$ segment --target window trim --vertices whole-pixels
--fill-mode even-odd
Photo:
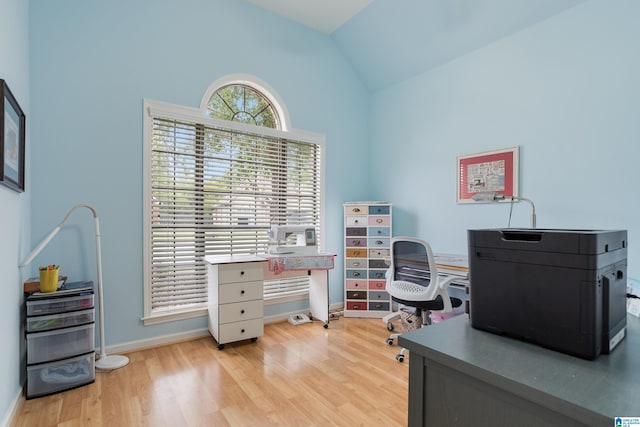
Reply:
[[[207,316],[207,310],[202,308],[168,313],[152,314],[151,309],[151,297],[150,284],[152,261],[151,242],[150,238],[151,230],[151,184],[150,180],[151,162],[151,146],[150,141],[152,136],[153,118],[157,116],[167,117],[235,130],[242,132],[249,132],[260,133],[267,136],[293,139],[318,145],[320,152],[320,234],[319,238],[320,244],[319,250],[322,251],[325,240],[325,218],[326,140],[325,135],[297,129],[291,129],[287,131],[269,128],[237,122],[233,122],[209,117],[206,113],[206,102],[204,109],[196,108],[149,99],[143,99],[143,106],[143,262],[144,313],[141,319],[145,326],[203,316]],[[282,303],[290,298],[270,300],[269,304]],[[281,109],[281,104],[275,102],[274,106]],[[204,94],[208,101],[211,95]],[[283,115],[283,128],[286,122]],[[255,87],[251,81],[247,83]]]
[[[213,82],[206,90],[201,100],[200,106],[200,110],[204,112],[207,117],[207,106],[212,96],[222,87],[230,85],[245,85],[254,89],[267,98],[274,108],[280,121],[280,129],[285,132],[294,131],[291,127],[291,123],[289,113],[283,101],[279,96],[276,91],[271,88],[267,83],[256,77],[248,74],[238,74],[230,74],[222,77]]]

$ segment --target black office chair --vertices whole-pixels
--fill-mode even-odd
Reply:
[[[408,237],[394,237],[391,242],[391,264],[387,274],[386,290],[391,295],[392,300],[414,310],[414,319],[421,319],[421,327],[431,324],[430,316],[431,312],[448,313],[462,304],[462,300],[449,296],[447,288],[457,277],[444,277],[439,275],[432,250],[428,243],[422,240]],[[392,319],[401,316],[402,312],[398,311],[384,317],[383,320],[387,325],[388,330],[393,331]],[[396,358],[397,362],[403,362],[406,349],[402,348]],[[393,340],[402,334],[394,333],[387,340],[387,344],[393,345]]]

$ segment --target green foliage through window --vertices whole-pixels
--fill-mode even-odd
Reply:
[[[216,91],[210,99],[207,105],[207,109],[210,117],[226,120],[239,122],[271,128],[279,129],[280,125],[274,108],[267,98],[249,86],[238,84],[224,86]]]

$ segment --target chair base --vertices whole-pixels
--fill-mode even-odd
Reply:
[[[391,321],[401,317],[401,311],[399,310],[383,317],[382,320],[386,323],[388,331],[393,331],[394,327]],[[422,325],[420,326],[422,327],[431,325],[431,321],[430,317],[431,311],[427,310],[421,310]],[[405,333],[393,333],[387,338],[386,343],[390,346],[394,345],[394,339],[397,343],[397,338]],[[396,356],[396,360],[400,363],[404,362],[405,356],[408,350],[405,348],[401,348],[400,352]]]

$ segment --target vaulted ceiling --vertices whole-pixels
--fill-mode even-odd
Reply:
[[[587,0],[246,0],[256,5],[321,32],[329,35],[343,52],[369,90],[374,91],[382,89],[461,56],[562,12]]]

